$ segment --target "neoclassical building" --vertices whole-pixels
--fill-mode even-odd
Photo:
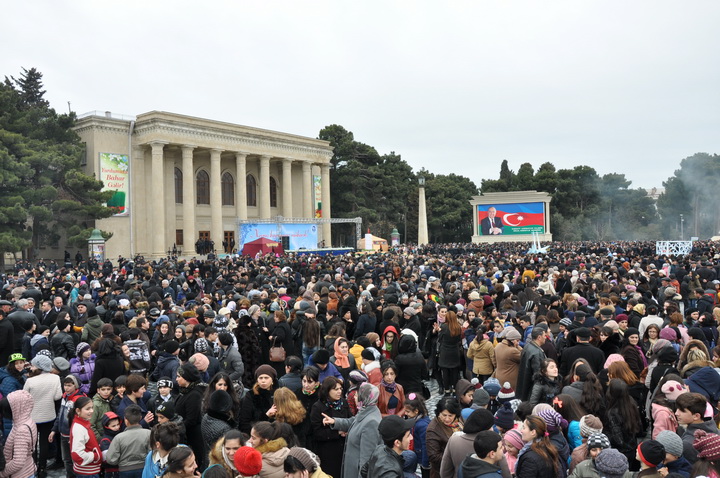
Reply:
[[[104,181],[107,188],[126,191],[113,202],[120,214],[97,222],[96,227],[114,234],[106,245],[106,258],[142,254],[148,257],[160,257],[175,245],[186,254],[194,254],[194,245],[199,237],[214,241],[216,250],[222,252],[222,241],[237,242],[239,220],[267,220],[279,216],[308,221],[320,215],[323,220],[330,218],[330,160],[333,153],[328,141],[171,113],[152,111],[133,118],[95,112],[80,116],[75,129],[87,146],[87,172]],[[318,240],[331,245],[330,223],[319,224]]]

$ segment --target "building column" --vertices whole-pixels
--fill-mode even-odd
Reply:
[[[163,154],[164,146],[169,143],[156,141],[151,143],[152,154],[151,173],[150,181],[153,187],[151,188],[152,210],[152,226],[148,232],[152,235],[153,239],[151,254],[152,257],[164,257],[166,249],[165,212],[164,187],[165,180],[164,175],[164,156]]]
[[[293,217],[292,192],[292,160],[284,157],[282,164],[282,184],[283,216],[287,218]]]
[[[321,164],[321,196],[322,218],[328,221],[331,217],[330,194],[330,168],[329,164]],[[323,237],[324,247],[332,247],[331,226],[330,222],[325,222],[323,225]]]
[[[236,207],[236,212],[238,219],[243,220],[248,219],[246,181],[246,160],[247,154],[243,153],[236,153],[236,187],[235,191],[236,195],[235,199]]]
[[[194,189],[195,181],[193,159],[193,152],[196,147],[189,145],[182,145],[182,152],[183,196],[183,237],[184,243],[182,249],[186,251],[186,255],[192,255],[196,239],[195,212],[195,207],[196,201]]]
[[[130,210],[131,218],[134,222],[133,243],[130,248],[132,260],[136,254],[147,254],[151,246],[147,242],[148,232],[147,225],[147,211],[146,207],[140,207],[139,204],[145,204],[147,196],[146,185],[146,173],[145,150],[140,147],[133,147],[131,171],[133,176],[132,189],[132,195],[130,201]]]
[[[215,244],[215,250],[221,250],[223,239],[222,205],[221,172],[221,156],[222,150],[213,148],[210,152],[210,160],[211,164],[210,173],[210,196],[211,218],[211,228],[210,233],[211,239]]]
[[[313,196],[312,167],[311,163],[307,162],[302,162],[303,182],[303,218],[309,219],[314,218],[313,209]]]
[[[264,155],[260,157],[260,178],[259,191],[260,195],[259,202],[259,214],[261,219],[266,219],[270,218],[270,177],[269,170],[270,156]]]

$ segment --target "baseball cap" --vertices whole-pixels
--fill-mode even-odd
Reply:
[[[383,418],[379,425],[379,432],[383,440],[383,441],[390,440],[411,429],[415,424],[415,420],[404,419],[396,415],[391,415]]]

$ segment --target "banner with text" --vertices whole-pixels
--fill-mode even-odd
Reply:
[[[99,179],[104,183],[103,191],[115,191],[114,195],[107,201],[107,206],[116,211],[115,216],[124,216],[129,214],[129,156],[124,154],[99,153],[99,167],[100,175]]]
[[[313,186],[315,209],[315,218],[322,218],[322,197],[321,176],[317,176],[313,176]]]
[[[238,250],[242,250],[244,244],[263,237],[280,242],[282,236],[289,236],[289,250],[308,249],[316,249],[318,246],[318,228],[316,224],[269,223],[246,223],[240,224],[238,236],[239,240],[237,246]]]
[[[545,202],[531,203],[477,205],[478,235],[529,235],[535,232],[545,234]]]

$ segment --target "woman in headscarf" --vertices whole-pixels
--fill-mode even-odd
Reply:
[[[343,468],[341,478],[354,478],[360,475],[360,468],[368,461],[374,450],[381,442],[379,435],[379,424],[382,417],[377,405],[380,393],[377,387],[369,383],[363,383],[360,387],[357,394],[358,412],[356,416],[348,418],[334,418],[323,414],[323,425],[339,431],[347,433],[345,445]]]
[[[345,382],[347,382],[350,372],[356,369],[355,357],[351,354],[349,354],[349,342],[346,338],[338,337],[334,343],[334,354],[330,358],[330,362],[334,364],[343,377]]]

